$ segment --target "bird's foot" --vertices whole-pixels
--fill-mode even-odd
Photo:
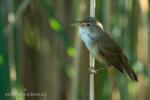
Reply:
[[[99,72],[97,71],[104,70],[106,68],[108,68],[108,66],[104,67],[102,67],[98,69],[94,68],[96,67],[91,67],[88,69],[90,74],[94,74],[93,73],[95,74]]]
[[[91,68],[88,68],[90,74],[95,74],[99,71],[97,70],[93,67],[89,67]]]

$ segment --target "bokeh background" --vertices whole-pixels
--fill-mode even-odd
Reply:
[[[73,19],[80,20],[89,15],[89,0],[0,0],[0,100],[89,100],[89,78],[88,65],[89,59],[88,52],[78,36],[78,28],[71,26]],[[134,82],[129,79],[127,75],[123,75],[114,68],[109,68],[99,71],[95,76],[95,94],[96,100],[150,100],[150,0],[96,0],[96,15],[98,20],[103,24],[104,30],[110,34],[123,49],[129,60],[130,65],[136,72],[138,74],[139,82]],[[102,67],[99,63],[96,62],[96,68]]]

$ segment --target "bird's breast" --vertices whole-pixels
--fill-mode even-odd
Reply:
[[[85,44],[88,49],[91,49],[89,48],[93,47],[94,43],[95,42],[91,39],[90,34],[89,32],[84,30],[81,28],[79,28],[80,37]]]
[[[90,31],[86,31],[81,28],[79,28],[80,36],[80,37],[85,44],[90,53],[101,63],[104,64],[108,63],[106,62],[105,61],[101,56],[99,52],[99,50],[98,46],[100,46],[100,43],[96,41],[98,39],[95,39],[100,37],[96,36],[98,37],[94,36],[93,37],[89,35],[92,34],[88,32]]]
[[[86,31],[80,28],[79,30],[80,32],[80,36],[82,40],[85,44],[87,48],[90,52],[91,53],[94,55],[98,55],[97,52],[98,54],[98,50],[96,42],[92,39],[90,35],[91,33],[88,32],[90,31]]]

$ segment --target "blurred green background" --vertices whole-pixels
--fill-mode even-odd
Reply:
[[[89,83],[88,60],[89,59],[88,52],[78,36],[78,29],[70,25],[74,19],[81,20],[89,15],[89,0],[0,0],[0,100],[89,100]],[[123,75],[119,72],[112,68],[105,69],[98,72],[95,76],[95,94],[96,100],[150,100],[150,23],[150,0],[96,0],[96,13],[97,19],[104,25],[104,30],[110,34],[123,49],[129,60],[130,65],[136,72],[138,74],[139,82],[132,82],[127,75]],[[101,65],[96,62],[96,66],[98,69]]]

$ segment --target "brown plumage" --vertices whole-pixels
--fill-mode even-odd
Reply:
[[[81,38],[84,42],[86,46],[93,56],[99,61],[100,61],[100,58],[107,64],[114,67],[119,70],[119,71],[123,73],[126,72],[133,81],[138,81],[137,75],[136,74],[133,69],[132,69],[128,63],[128,59],[127,58],[124,54],[122,50],[119,46],[107,33],[103,31],[103,28],[100,22],[99,22],[93,18],[92,19],[91,17],[79,22],[80,24],[79,30],[80,32],[80,36]]]
[[[125,71],[133,81],[138,81],[137,75],[136,74],[130,66],[129,66],[127,57],[123,54],[123,52],[119,46],[117,44],[108,34],[104,32],[105,33],[100,36],[103,38],[99,39],[98,44],[99,45],[101,46],[97,46],[99,51],[99,53],[109,66],[110,65],[111,65],[117,69],[121,72],[123,73]]]

